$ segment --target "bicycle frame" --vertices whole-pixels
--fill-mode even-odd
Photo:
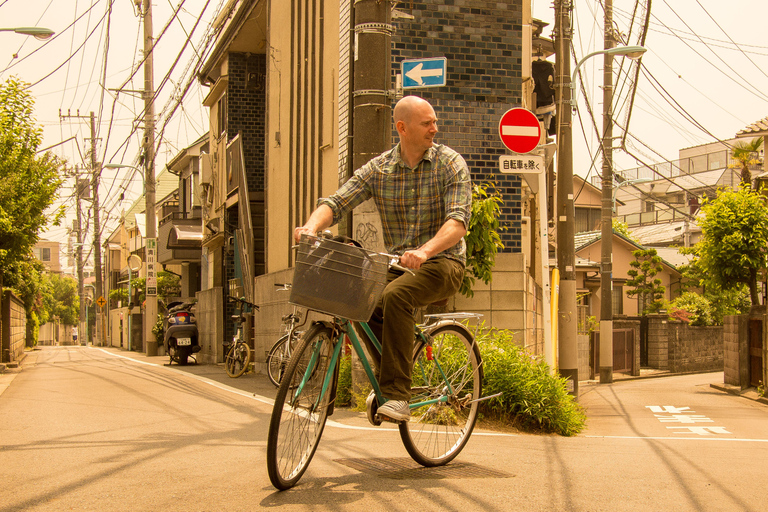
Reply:
[[[329,369],[325,376],[321,390],[318,396],[318,401],[313,405],[316,409],[319,405],[319,401],[325,394],[335,374],[334,370],[338,363],[343,345],[341,338],[345,335],[349,337],[352,346],[359,358],[379,404],[384,403],[378,381],[375,376],[373,370],[351,321],[339,318],[334,318],[333,322],[322,322],[329,325],[334,331],[334,349],[329,366]],[[312,374],[312,370],[318,359],[321,346],[316,346],[313,351],[305,373],[294,394],[294,399],[300,395],[306,383]],[[369,325],[365,322],[356,322],[363,330],[377,351],[381,354],[381,345]],[[438,398],[409,404],[409,408],[413,409],[441,402],[448,402],[448,395],[446,394]],[[429,345],[429,335],[417,325],[413,327],[417,338],[422,345],[419,350]],[[451,385],[442,368],[438,359],[433,359],[450,393],[454,393]]]

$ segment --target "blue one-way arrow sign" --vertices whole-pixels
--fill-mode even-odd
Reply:
[[[447,64],[447,59],[443,57],[429,58],[405,60],[401,61],[402,85],[403,89],[410,88],[446,86]]]

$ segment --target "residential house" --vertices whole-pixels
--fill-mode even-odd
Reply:
[[[105,298],[107,298],[107,345],[136,350],[147,350],[141,343],[143,318],[141,304],[135,304],[129,322],[129,309],[127,304],[110,297],[110,291],[128,288],[129,277],[133,279],[146,276],[145,238],[146,234],[145,198],[143,194],[121,215],[120,223],[104,240],[103,245],[105,249],[103,266],[105,273]],[[169,212],[169,206],[178,194],[178,177],[164,169],[156,175],[156,197],[161,198],[156,204],[156,219],[164,218],[163,211]],[[129,262],[131,256],[137,257]],[[151,319],[153,324],[157,319]]]

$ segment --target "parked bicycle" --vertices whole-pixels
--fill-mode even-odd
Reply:
[[[381,345],[367,323],[386,282],[386,275],[389,267],[408,272],[397,264],[398,257],[369,251],[334,241],[303,235],[299,245],[291,297],[292,303],[331,315],[331,321],[313,322],[296,347],[278,389],[270,422],[267,443],[267,467],[270,480],[276,488],[283,490],[295,486],[306,470],[318,446],[327,418],[333,413],[341,353],[346,335],[359,358],[372,389],[367,401],[367,418],[374,426],[382,423],[376,412],[383,399],[373,368],[362,347],[361,340],[371,349],[381,353]],[[430,316],[430,325],[415,325],[410,407],[412,414],[411,421],[398,423],[400,435],[406,449],[413,459],[425,467],[440,466],[452,461],[466,445],[477,419],[479,402],[492,397],[481,397],[483,374],[480,353],[472,334],[459,320],[479,315],[456,313]]]
[[[245,309],[250,308],[258,310],[258,306],[242,298],[230,296],[229,301],[239,302],[239,314],[231,316],[237,324],[236,333],[225,358],[225,366],[227,374],[231,377],[236,378],[244,374],[250,364],[251,356],[251,350],[244,336],[243,324],[246,322]]]
[[[267,353],[266,359],[268,378],[276,387],[279,386],[286,369],[294,348],[303,331],[296,330],[304,324],[301,321],[301,314],[298,307],[294,306],[293,312],[282,317],[282,321],[285,333],[276,341]],[[291,291],[291,283],[275,284],[277,291]]]

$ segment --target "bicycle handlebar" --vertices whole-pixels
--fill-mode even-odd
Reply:
[[[246,305],[250,306],[256,310],[260,310],[259,306],[246,300],[242,298],[231,296],[229,296],[227,300],[239,302]]]

